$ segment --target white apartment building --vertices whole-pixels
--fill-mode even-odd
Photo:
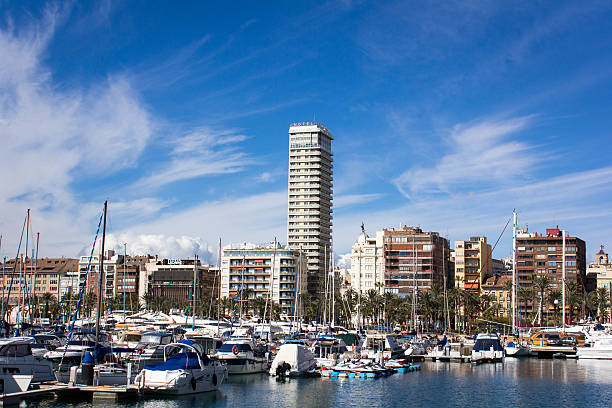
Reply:
[[[352,289],[363,294],[367,293],[370,289],[374,289],[381,293],[384,291],[384,284],[385,262],[383,240],[384,231],[378,231],[375,237],[368,237],[362,226],[362,231],[358,237],[356,243],[352,246],[351,256],[350,283]]]
[[[333,138],[330,131],[318,122],[292,123],[289,130],[288,224],[288,246],[292,249],[300,249],[306,254],[307,266],[307,288],[310,293],[320,297],[324,289],[321,282],[329,263],[328,258],[331,251],[333,175],[333,156],[331,146]]]
[[[222,250],[221,267],[221,297],[235,297],[241,289],[249,289],[251,298],[259,296],[268,297],[272,290],[272,300],[280,305],[284,314],[291,315],[295,295],[303,293],[306,288],[306,258],[300,255],[299,251],[289,249],[278,244],[275,248],[274,244],[264,245],[240,244],[227,246]]]

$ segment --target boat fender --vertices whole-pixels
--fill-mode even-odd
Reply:
[[[238,355],[239,353],[239,348],[237,344],[235,344],[232,348],[232,352],[234,355]]]
[[[192,389],[195,390],[196,390],[196,380],[194,376],[192,376],[191,381]]]
[[[217,386],[218,380],[216,373],[214,374],[213,375],[212,380],[213,386]]]

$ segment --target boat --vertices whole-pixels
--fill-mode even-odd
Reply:
[[[33,378],[33,375],[0,373],[0,390],[1,398],[0,400],[1,406],[8,406],[13,405],[18,406],[23,401],[23,397],[18,395],[11,395],[24,392],[28,390]]]
[[[280,346],[269,370],[270,375],[275,376],[284,376],[288,374],[290,376],[306,376],[316,368],[316,361],[312,353],[307,346],[302,340],[287,340]]]
[[[344,356],[348,354],[348,350],[345,343],[341,338],[337,338],[331,335],[323,335],[315,339],[313,343],[312,342],[311,350],[315,358],[318,367],[325,367],[329,368],[338,364]]]
[[[413,341],[407,342],[405,347],[404,356],[412,358],[420,358],[424,357],[427,353],[427,347],[431,347],[431,343],[424,340],[419,341],[414,339]]]
[[[477,335],[475,343],[471,353],[471,360],[473,363],[490,362],[499,362],[503,361],[504,354],[504,350],[501,344],[500,338],[497,334],[481,333]]]
[[[222,344],[215,355],[215,357],[226,364],[229,375],[236,374],[249,374],[266,372],[268,369],[268,362],[265,349],[259,345],[249,336],[232,336]]]
[[[584,347],[577,347],[577,355],[578,359],[599,359],[612,360],[612,335],[603,335],[597,337],[591,342],[587,342]]]
[[[227,367],[218,360],[209,358],[203,351],[199,344],[191,340],[183,339],[165,346],[164,351],[164,362],[155,365],[147,366],[136,376],[135,382],[144,393],[158,394],[183,395],[214,391],[227,379]]]
[[[33,356],[31,344],[34,338],[16,337],[12,338],[4,339],[0,339],[0,373],[5,374],[17,374],[30,375],[33,377],[31,381],[37,383],[51,381],[55,379],[51,362],[43,358]]]
[[[506,344],[504,348],[505,356],[510,357],[520,357],[529,356],[529,348],[525,346],[518,342],[511,341]]]
[[[469,361],[471,358],[471,354],[474,344],[471,340],[464,339],[459,341],[447,341],[446,336],[443,340],[439,341],[437,345],[431,346],[427,348],[427,354],[426,356],[434,361],[438,360],[451,361]]]
[[[361,349],[361,355],[363,358],[376,359],[382,358],[387,360],[400,358],[404,352],[404,350],[395,340],[395,335],[382,333],[368,333]]]

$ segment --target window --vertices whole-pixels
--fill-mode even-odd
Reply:
[[[548,252],[552,252],[556,251],[556,247],[552,246],[553,247],[548,247]]]
[[[545,259],[546,257],[546,255],[544,254],[537,254],[536,257],[538,259]]]
[[[574,261],[568,261],[567,263],[566,261],[566,266],[576,266],[576,262]]]
[[[548,264],[548,266],[556,266],[557,263],[554,261],[549,261]]]

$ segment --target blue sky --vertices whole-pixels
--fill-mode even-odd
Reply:
[[[26,208],[32,208],[33,230],[40,231],[42,256],[74,256],[89,244],[103,200],[109,199],[111,246],[128,241],[128,252],[157,252],[169,256],[186,256],[195,252],[213,261],[219,236],[225,242],[286,240],[287,133],[290,122],[317,120],[326,125],[334,135],[335,172],[334,237],[337,255],[347,254],[364,221],[367,232],[402,224],[414,225],[446,235],[452,240],[486,234],[494,242],[515,207],[521,221],[537,232],[555,224],[586,240],[590,256],[600,244],[611,244],[612,166],[609,159],[612,122],[612,4],[606,1],[566,2],[379,2],[355,1],[254,3],[250,2],[108,2],[0,2],[0,141],[5,158],[0,165],[4,190],[0,202],[0,232],[4,236],[0,254],[13,257]],[[507,231],[493,254],[498,257],[509,255],[512,237]]]

